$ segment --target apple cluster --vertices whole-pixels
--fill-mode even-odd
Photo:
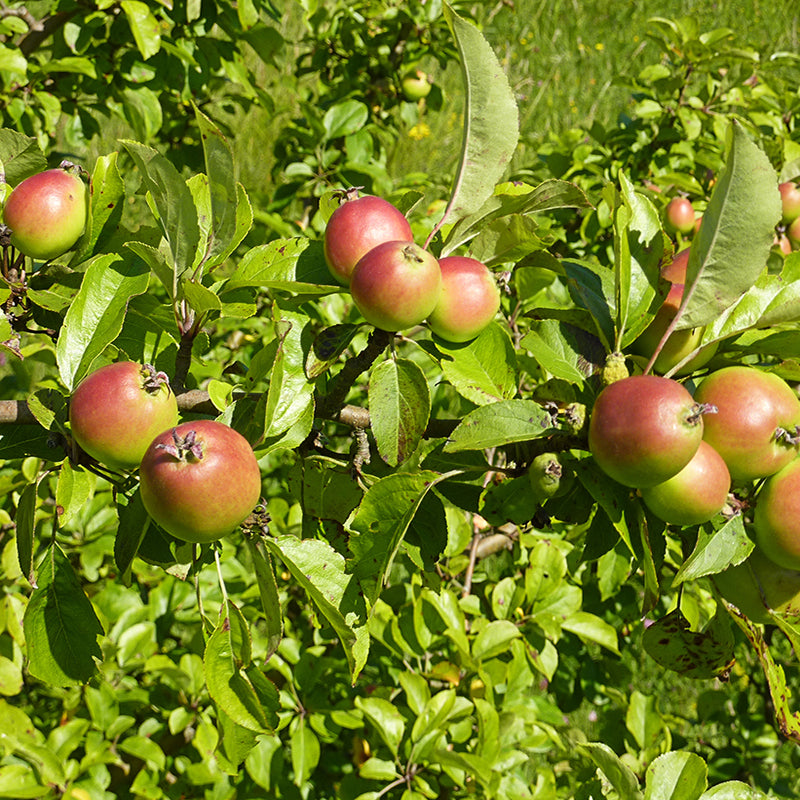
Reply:
[[[84,230],[87,218],[87,187],[71,165],[66,162],[60,167],[33,175],[20,182],[9,194],[3,207],[3,223],[10,231],[10,243],[24,255],[37,260],[49,260],[57,257],[74,247]]]
[[[324,234],[324,250],[326,262],[333,277],[350,290],[354,303],[366,321],[380,329],[393,332],[410,328],[425,322],[434,334],[449,342],[465,342],[474,338],[493,320],[500,306],[500,292],[490,270],[480,261],[464,256],[449,256],[438,259],[430,252],[414,242],[412,229],[406,217],[393,205],[381,197],[367,195],[346,199],[331,215]]]
[[[139,470],[141,500],[150,517],[172,536],[187,542],[202,543],[214,541],[231,532],[250,514],[262,495],[260,468],[250,445],[241,434],[219,421],[203,419],[180,423],[177,401],[166,375],[150,366],[121,360],[101,367],[84,378],[75,389],[70,400],[70,430],[75,443],[98,463],[113,470]]]
[[[598,466],[618,483],[637,489],[651,513],[668,523],[680,526],[697,525],[710,520],[725,508],[732,485],[755,497],[754,536],[764,554],[780,565],[800,569],[800,435],[800,397],[780,376],[741,364],[718,369],[704,378],[692,395],[682,383],[656,375],[634,375],[611,383],[600,392],[592,409],[589,427],[589,448]]]

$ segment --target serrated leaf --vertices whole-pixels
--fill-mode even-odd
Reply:
[[[326,542],[313,539],[300,540],[291,535],[264,539],[265,546],[282,561],[336,633],[342,643],[353,681],[365,665],[369,644],[369,637],[365,626],[366,614],[364,603],[353,576],[345,573],[345,559]]]
[[[52,544],[48,549],[38,568],[37,583],[24,614],[23,625],[28,652],[28,671],[35,677],[53,686],[77,685],[88,681],[96,671],[95,659],[102,660],[102,653],[97,639],[105,632],[78,580],[68,559],[56,544]]]
[[[451,434],[445,447],[445,452],[457,452],[465,450],[478,450],[531,440],[553,433],[554,429],[552,415],[536,401],[516,399],[499,402],[479,407],[466,415]]]
[[[80,468],[74,468],[67,458],[62,464],[59,471],[56,489],[56,508],[59,519],[59,525],[68,526],[92,496],[94,485],[94,478],[87,470]]]
[[[598,742],[591,742],[578,745],[579,751],[587,754],[602,772],[621,798],[625,798],[629,800],[641,800],[642,795],[639,786],[639,782],[635,774],[608,745]]]
[[[266,651],[264,658],[265,662],[276,652],[283,633],[283,621],[279,595],[272,562],[261,541],[249,536],[245,540],[247,544],[258,585],[259,593],[266,622],[266,629],[263,634],[266,640]]]
[[[34,588],[36,584],[33,568],[33,556],[36,501],[39,480],[34,483],[29,483],[21,493],[18,502],[15,522],[16,530],[16,540],[18,560],[22,574]]]
[[[313,380],[325,373],[346,349],[360,329],[360,325],[345,323],[329,326],[318,333],[313,341],[306,360],[305,370],[309,380]]]
[[[475,25],[463,19],[446,3],[442,10],[454,36],[459,53],[465,96],[464,129],[460,159],[454,178],[447,216],[452,219],[458,219],[479,210],[501,178],[515,151],[519,135],[519,115],[513,92],[495,53]]]
[[[117,336],[122,328],[128,302],[134,296],[146,292],[149,280],[149,271],[133,258],[112,254],[103,254],[91,260],[85,274],[80,290],[65,316],[56,347],[56,354],[60,376],[69,393],[89,370],[94,360]]]
[[[691,555],[684,561],[673,580],[675,585],[704,576],[719,573],[729,566],[742,563],[753,550],[754,544],[745,530],[742,516],[735,516],[716,531],[709,533],[704,528],[700,529],[695,547]]]
[[[402,541],[419,506],[428,491],[445,477],[429,470],[412,474],[396,473],[381,479],[369,488],[351,524],[353,534],[350,539],[350,549],[353,555],[351,562],[353,572],[361,584],[371,606],[377,599]]]
[[[126,585],[130,585],[131,571],[133,562],[139,551],[140,546],[150,526],[150,518],[143,505],[138,489],[129,497],[121,494],[117,496],[117,506],[119,521],[114,546],[114,560],[120,575],[121,581]]]
[[[567,323],[552,319],[547,319],[534,324],[519,344],[530,352],[533,357],[545,371],[554,377],[582,386],[585,380],[593,371],[593,367],[588,358],[598,347],[596,339],[580,329]]]
[[[139,0],[121,0],[120,5],[126,15],[132,33],[138,49],[145,61],[159,52],[161,45],[160,25],[148,6],[148,4]]]
[[[38,143],[36,137],[28,136],[9,128],[0,128],[0,158],[4,171],[4,180],[13,187],[31,175],[47,169],[47,160]]]
[[[355,706],[361,711],[389,748],[392,753],[396,755],[405,732],[405,720],[393,703],[379,697],[367,697],[357,696],[355,700]]]
[[[596,332],[608,352],[613,352],[615,339],[615,284],[613,272],[602,265],[563,259],[562,264],[566,274],[569,293],[576,305],[589,311],[596,327]]]
[[[226,283],[222,292],[226,292],[243,287],[261,287],[303,294],[321,295],[342,291],[342,287],[334,282],[325,261],[322,243],[305,238],[294,238],[278,240],[250,249],[242,258],[236,270]]]
[[[489,404],[512,397],[516,394],[516,353],[508,334],[494,321],[471,341],[461,345],[449,343],[436,337],[435,345],[441,356],[441,368],[446,379],[464,397],[477,405]]]
[[[407,359],[389,359],[375,366],[371,371],[368,393],[371,427],[381,457],[392,466],[396,466],[406,460],[416,449],[428,423],[430,412],[430,391],[423,371],[417,364]]]
[[[111,238],[116,232],[122,217],[125,186],[117,164],[119,154],[114,152],[97,159],[93,169],[90,186],[89,209],[89,221],[86,231],[77,244],[70,264],[79,264],[94,251],[97,245]]]
[[[681,329],[699,327],[713,322],[751,287],[765,267],[773,241],[775,228],[781,217],[781,201],[777,186],[777,176],[764,152],[752,142],[740,123],[733,121],[731,125],[730,144],[725,167],[720,175],[703,216],[703,222],[692,243],[687,269],[686,286],[676,327]]]
[[[172,257],[172,267],[177,278],[194,264],[200,237],[196,207],[189,187],[169,160],[152,148],[130,140],[123,140],[123,144],[128,151],[142,175],[142,180],[155,206],[156,220],[168,244]]]

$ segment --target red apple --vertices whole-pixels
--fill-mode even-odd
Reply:
[[[685,235],[693,231],[695,226],[695,214],[694,209],[690,201],[684,197],[674,197],[668,203],[665,210],[665,226],[669,233],[675,233],[679,232]]]
[[[766,480],[757,495],[754,521],[756,543],[767,557],[781,567],[794,570],[800,570],[800,458],[796,458]]]
[[[324,236],[324,253],[327,264],[334,278],[343,285],[348,285],[353,270],[358,260],[376,246],[388,241],[413,241],[413,234],[408,220],[395,206],[380,197],[368,196],[347,200],[335,210],[328,221]]]
[[[778,187],[781,195],[782,207],[782,220],[786,225],[791,223],[800,216],[800,188],[792,181],[782,182]]]
[[[358,261],[351,275],[350,288],[355,304],[366,320],[376,327],[388,331],[402,330],[421,323],[432,313],[439,299],[442,282],[441,273],[437,259],[428,251],[410,241],[391,241],[379,245],[371,250]]]
[[[84,231],[87,217],[87,188],[81,178],[72,171],[65,168],[56,168],[30,176],[15,187],[8,197],[3,210],[3,222],[11,230],[10,243],[28,257],[39,260],[48,260],[59,256],[73,247]]]
[[[449,256],[439,259],[442,279],[441,293],[435,308],[428,318],[428,324],[433,333],[447,341],[454,342],[464,342],[475,338],[494,318],[500,306],[500,293],[491,271],[479,260],[462,256]]]

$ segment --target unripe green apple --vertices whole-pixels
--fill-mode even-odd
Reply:
[[[781,183],[778,187],[781,195],[782,209],[782,221],[785,225],[791,223],[800,216],[800,189],[795,182],[791,181]]]
[[[354,268],[359,259],[379,244],[389,241],[413,241],[413,235],[409,222],[399,209],[382,198],[368,195],[347,200],[335,209],[328,221],[324,236],[324,255],[331,274],[341,284],[348,285]]]
[[[528,475],[533,493],[539,502],[544,502],[552,497],[561,495],[568,491],[574,479],[574,473],[564,465],[561,455],[553,452],[546,452],[535,457],[528,468]]]
[[[685,197],[675,197],[670,200],[665,209],[664,219],[665,226],[668,232],[673,233],[679,232],[685,235],[690,233],[694,230],[696,221],[694,209],[691,202]]]
[[[705,419],[703,437],[724,459],[734,481],[747,482],[774,474],[798,455],[797,435],[800,424],[800,398],[780,376],[748,366],[736,365],[717,370],[702,380],[694,395],[697,402],[716,406],[718,411]]]
[[[786,234],[788,238],[792,249],[795,250],[800,249],[800,217],[798,217],[789,225],[786,231]]]
[[[773,620],[767,609],[790,616],[800,616],[800,571],[780,566],[765,555],[757,546],[745,561],[713,576],[713,581],[724,598],[732,603],[752,621],[761,624],[770,624]]]
[[[402,80],[401,87],[405,98],[410,101],[417,101],[426,97],[430,94],[432,85],[427,74],[421,70],[416,70],[406,75]]]
[[[354,302],[365,319],[377,328],[388,331],[399,331],[421,323],[431,314],[439,298],[442,280],[438,261],[430,252],[410,241],[394,241],[381,244],[371,250],[357,262],[351,276],[350,289]]]
[[[80,177],[68,169],[56,168],[30,176],[15,187],[7,199],[3,209],[3,222],[11,230],[10,243],[28,257],[39,260],[47,260],[58,257],[75,245],[85,228],[87,216],[87,189]]]
[[[463,256],[450,256],[439,259],[442,282],[441,291],[438,302],[426,321],[433,333],[447,341],[456,343],[469,341],[477,336],[494,318],[500,306],[500,293],[491,271],[481,261]]]
[[[697,451],[687,465],[675,475],[663,482],[640,490],[643,501],[658,518],[668,523],[680,526],[696,525],[710,520],[723,509],[727,500],[731,482],[729,471],[720,455],[705,441],[701,441]]]
[[[632,487],[653,486],[667,480],[680,471],[694,456],[702,440],[705,408],[696,403],[686,388],[676,381],[655,375],[634,375],[612,383],[600,392],[591,413],[588,438],[589,448],[598,466],[608,475],[621,484]]]

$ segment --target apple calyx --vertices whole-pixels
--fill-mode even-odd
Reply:
[[[686,420],[689,424],[694,425],[698,424],[704,414],[714,414],[718,413],[718,408],[716,405],[708,403],[695,403],[691,408]]]
[[[800,425],[796,425],[793,433],[782,427],[776,428],[774,435],[776,442],[792,447],[800,444]]]
[[[156,449],[163,450],[175,459],[184,462],[196,462],[203,460],[203,443],[196,440],[196,433],[194,429],[190,429],[183,438],[177,433],[177,429],[173,428],[172,433],[173,443],[169,444],[160,443],[155,445]]]
[[[141,369],[140,373],[142,377],[142,386],[149,394],[157,394],[165,384],[169,386],[169,379],[166,373],[162,371],[157,371],[152,364],[144,364]]]

